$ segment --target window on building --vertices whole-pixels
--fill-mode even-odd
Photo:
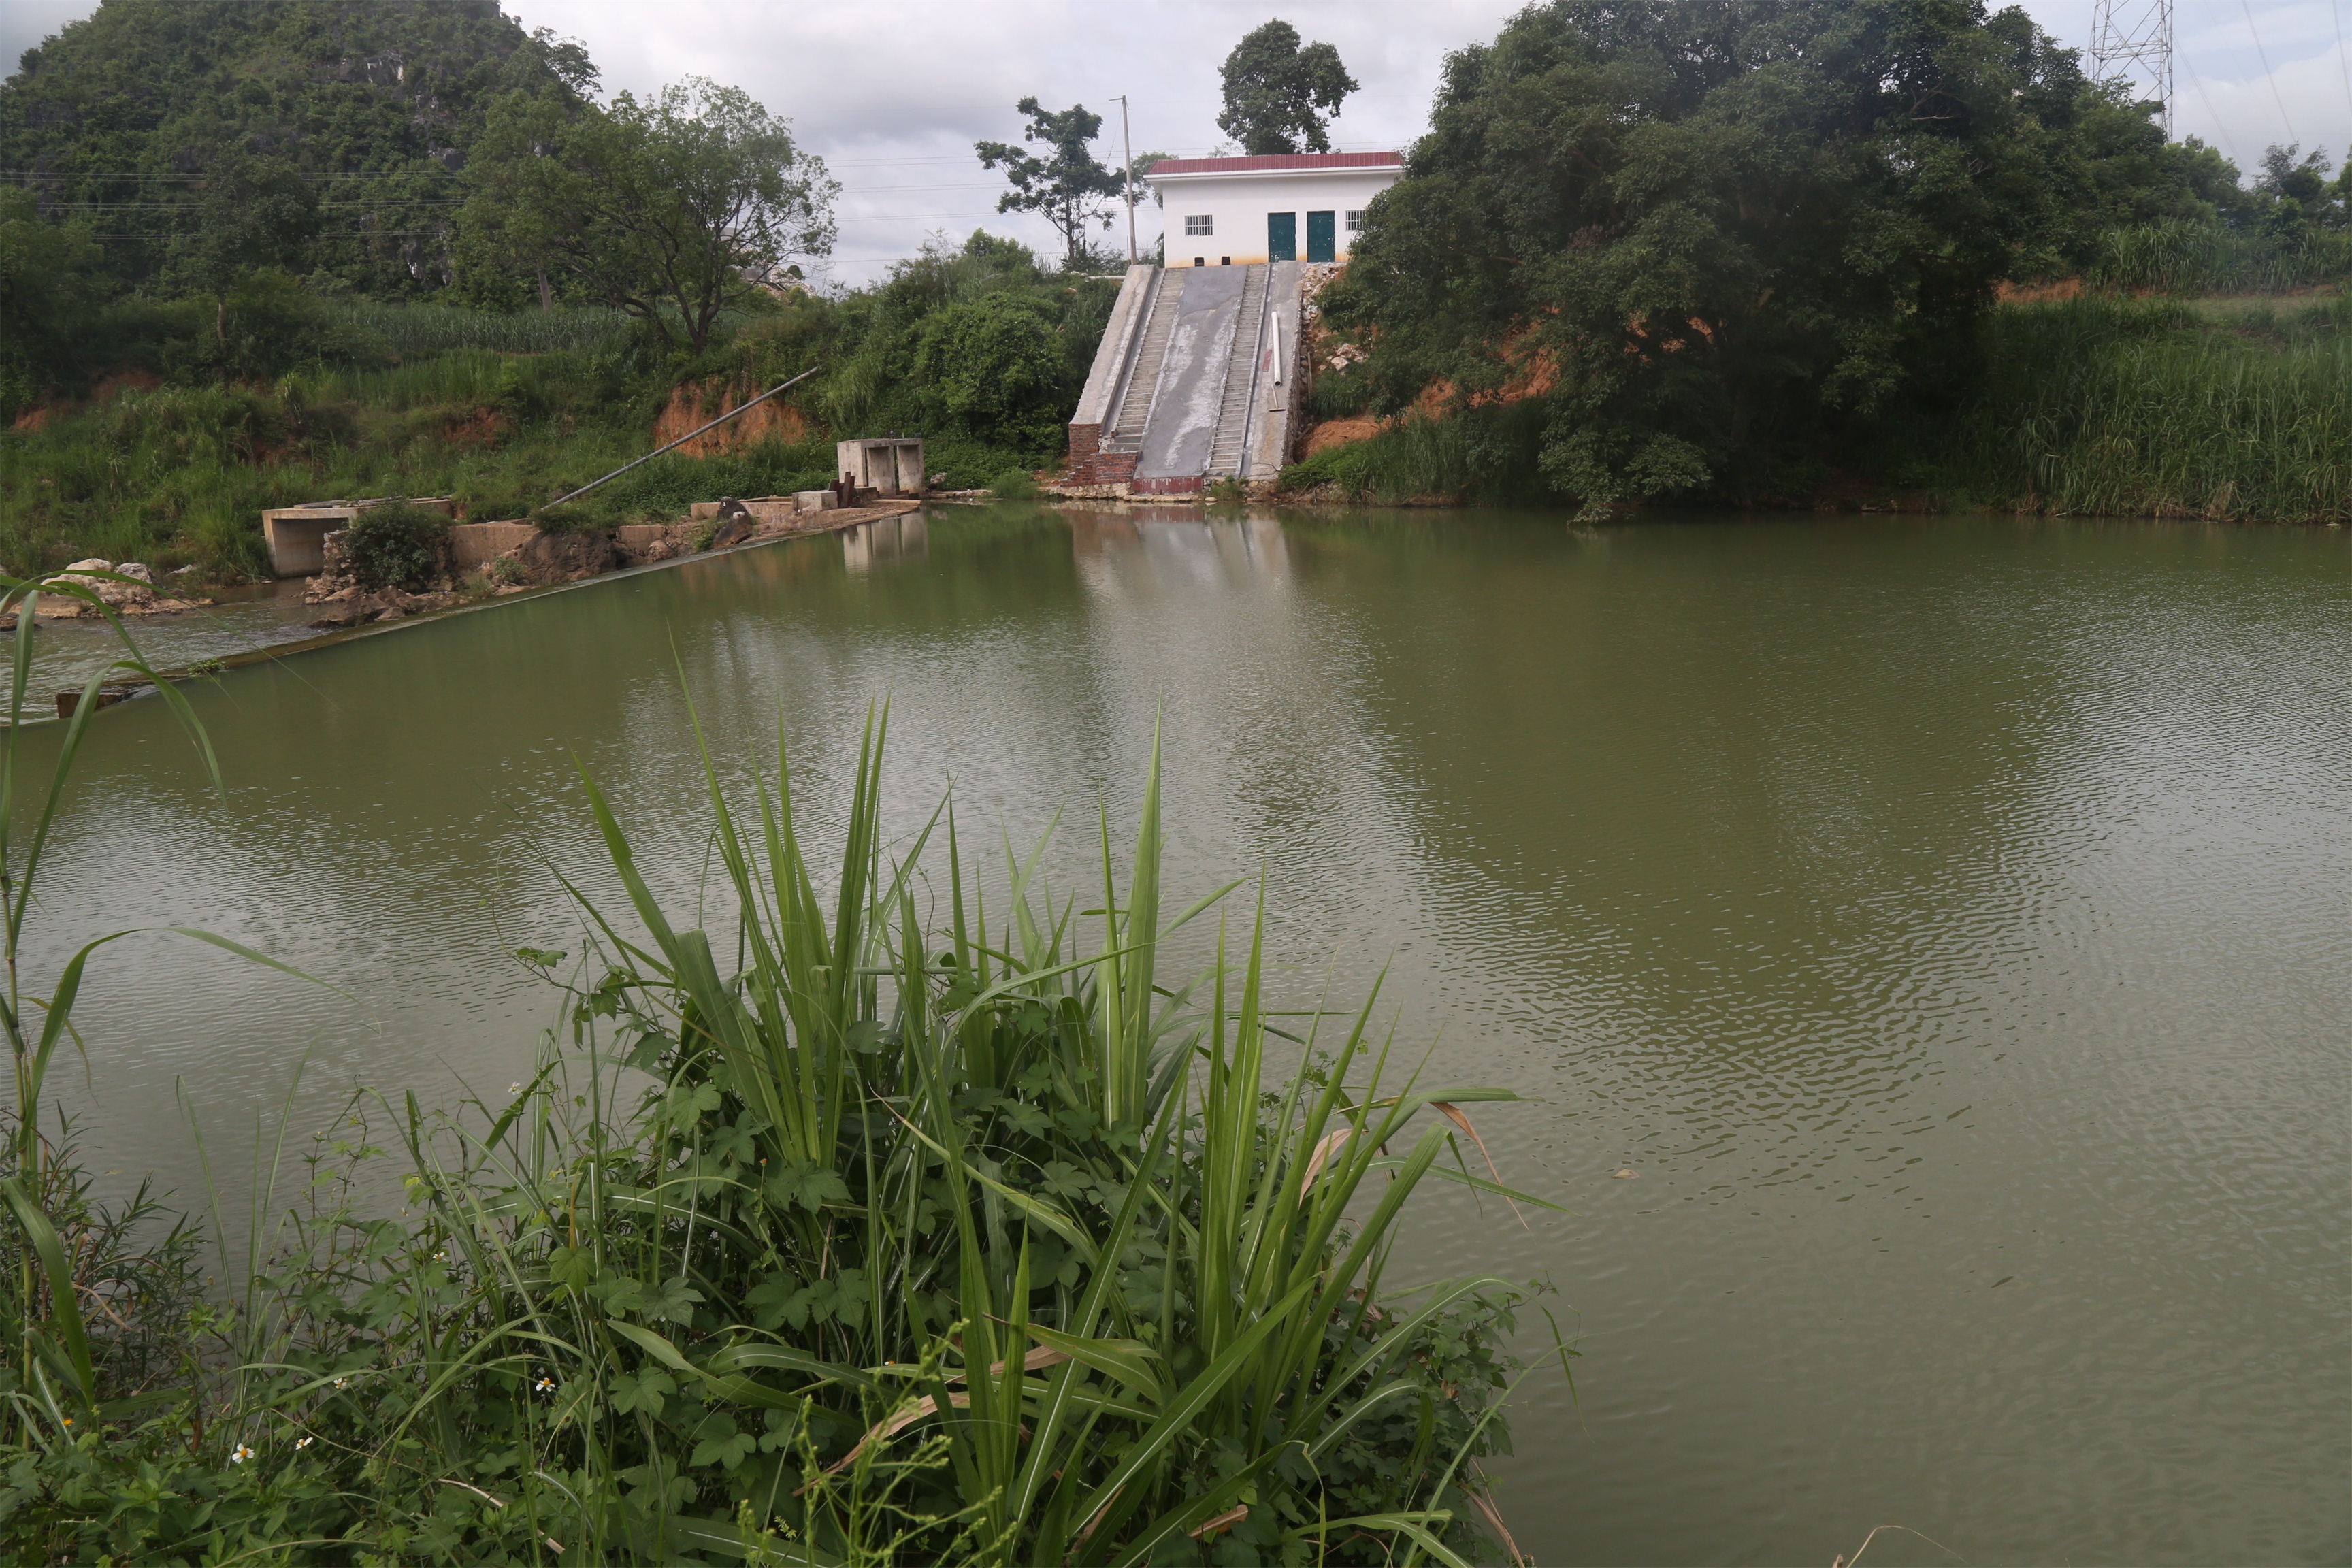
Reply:
[[[1187,237],[1199,237],[1213,235],[1213,216],[1210,215],[1186,216],[1184,219],[1185,227],[1184,232]]]
[[[1362,227],[1365,216],[1365,209],[1346,210],[1344,219],[1346,230],[1350,233],[1360,232]]]

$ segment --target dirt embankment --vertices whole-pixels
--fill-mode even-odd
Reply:
[[[735,452],[769,439],[796,444],[808,439],[811,422],[803,411],[781,399],[773,399],[679,447],[681,455],[698,458]],[[663,445],[747,403],[763,389],[740,379],[732,382],[690,383],[677,387],[656,418],[653,434],[656,446]]]

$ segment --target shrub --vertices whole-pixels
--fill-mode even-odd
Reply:
[[[411,593],[425,592],[447,574],[449,521],[436,511],[407,505],[384,505],[362,511],[343,535],[345,566],[357,583],[370,589],[394,588]]]
[[[1009,468],[991,480],[988,487],[997,498],[1006,500],[1034,500],[1040,496],[1041,490],[1029,470]]]
[[[598,525],[594,515],[577,503],[542,508],[530,514],[531,522],[541,533],[562,533],[588,531]]]
[[[915,366],[926,387],[926,398],[951,426],[973,436],[1024,445],[1049,444],[1057,438],[1064,417],[1062,354],[1055,332],[1036,309],[1014,298],[994,295],[939,310],[925,322],[916,345]]]

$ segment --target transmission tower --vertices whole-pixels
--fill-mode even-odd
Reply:
[[[2161,105],[2165,135],[2171,137],[2173,118],[2173,77],[2172,52],[2174,0],[2095,0],[2090,50],[2095,76],[2100,79],[2116,79],[2148,87]]]

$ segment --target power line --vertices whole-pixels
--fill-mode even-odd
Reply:
[[[2341,13],[2341,5],[2337,0],[2330,0],[2330,12],[2337,36],[2339,68],[2344,76],[2347,103],[2352,103],[2352,47],[2347,47]]]
[[[2232,164],[2242,167],[2242,161],[2234,145],[2234,139],[2231,136],[2226,124],[2219,115],[2202,84],[2201,79],[2192,64],[2189,68],[2192,85],[2228,151]]]
[[[2299,142],[2278,87],[2275,75],[2269,64],[2251,8],[2250,0],[2241,0],[2241,5],[2274,100],[2280,111],[2290,142]]]

